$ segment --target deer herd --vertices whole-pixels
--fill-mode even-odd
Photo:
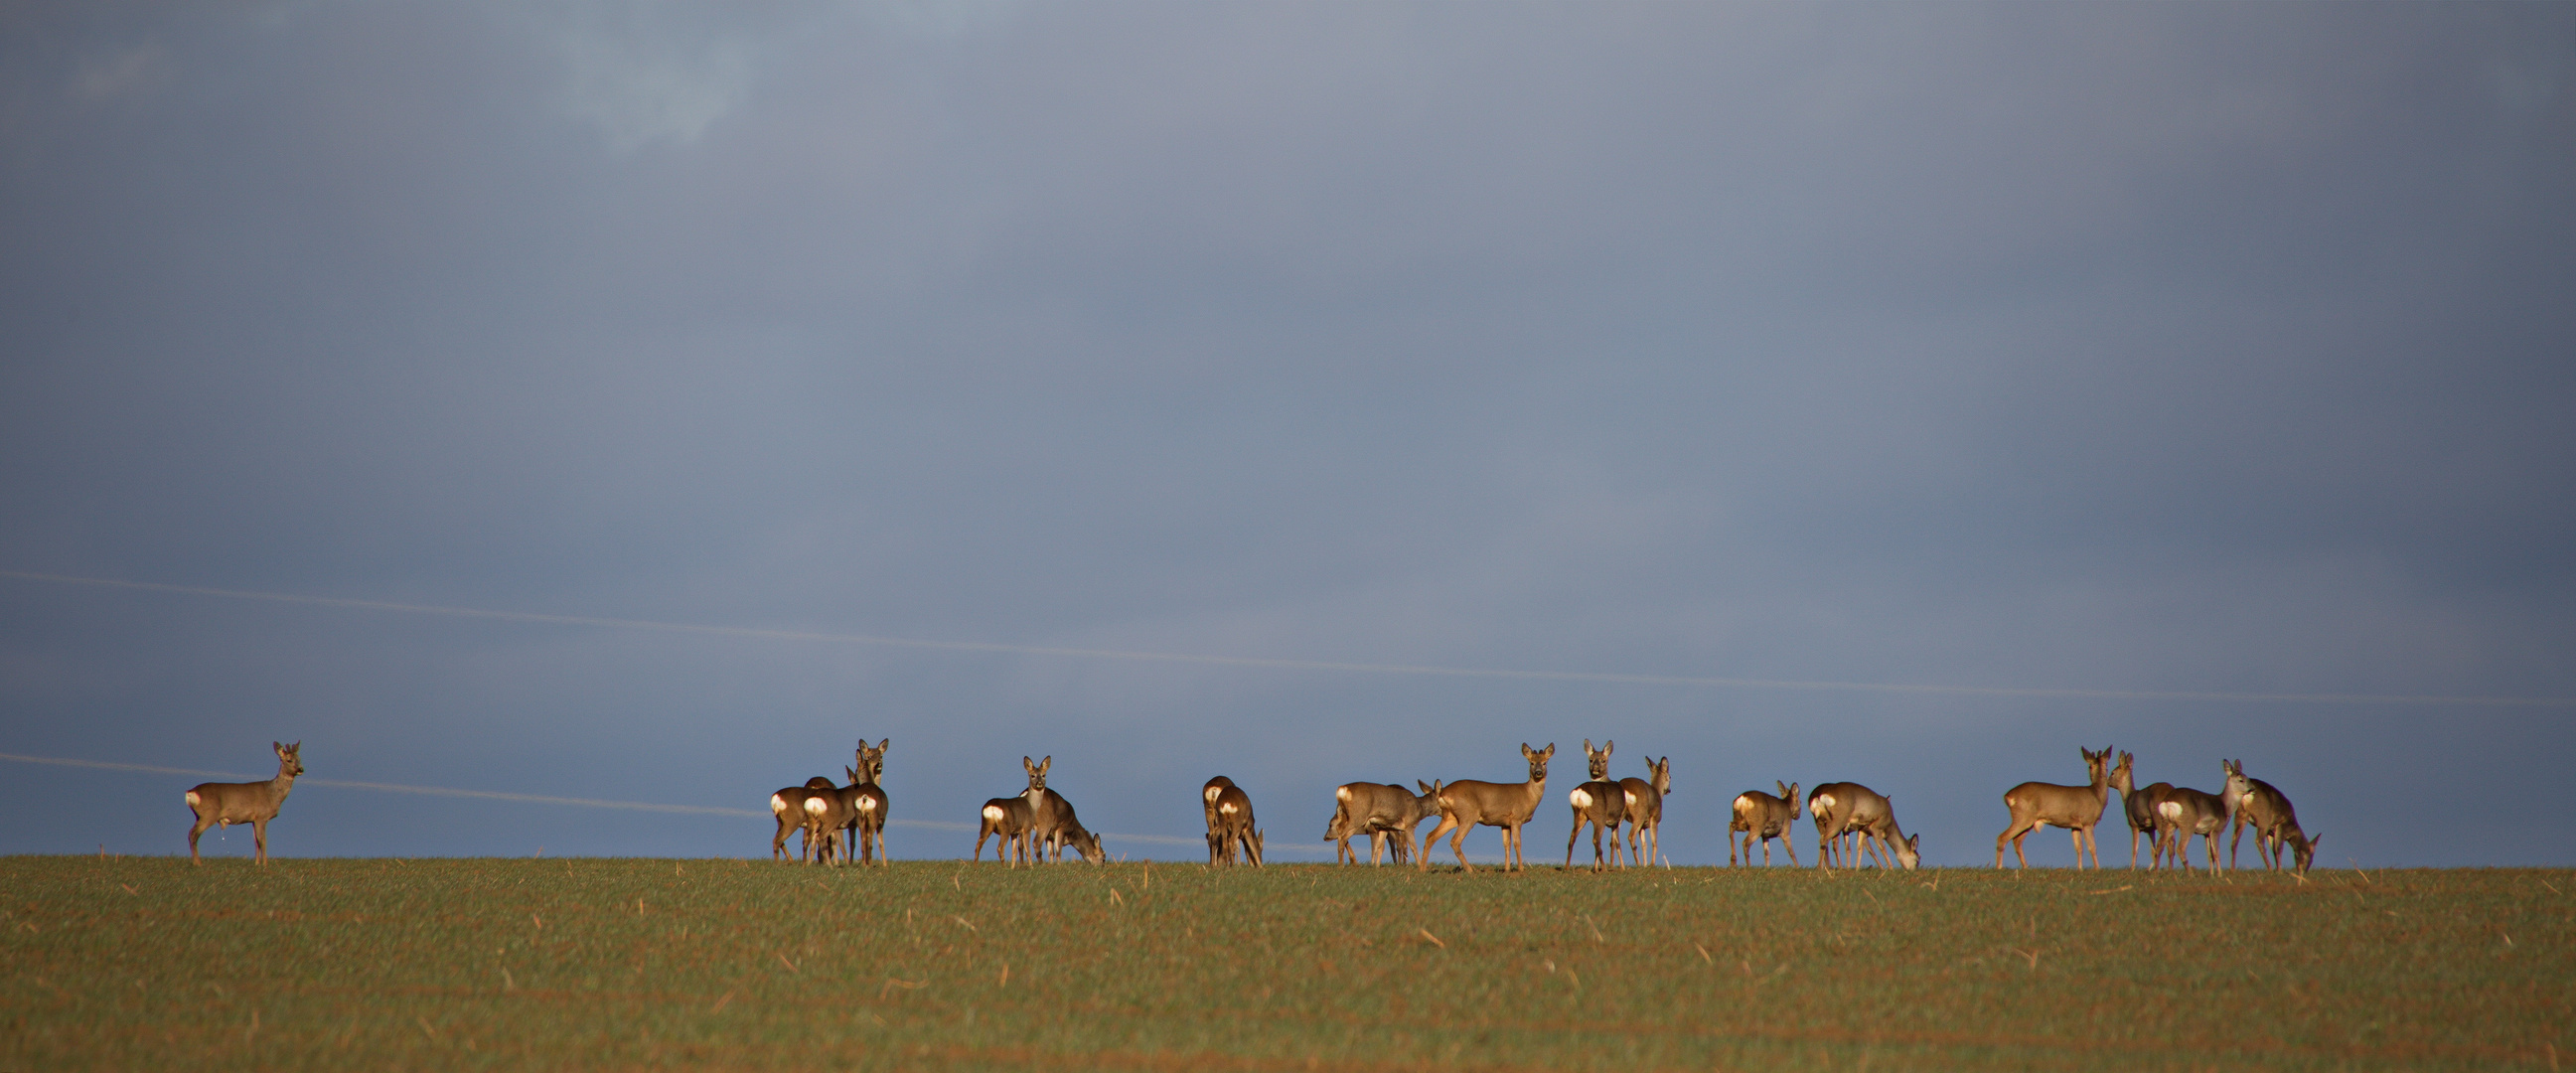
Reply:
[[[2139,790],[2132,785],[2132,754],[2082,749],[2087,785],[2024,782],[2002,795],[2011,823],[1996,839],[1995,867],[2001,868],[2007,843],[2024,868],[2023,840],[2043,825],[2070,831],[2079,867],[2100,864],[2094,833],[2116,788],[2132,834],[2132,869],[2137,868],[2140,837],[2148,842],[2150,870],[2171,862],[2188,871],[2190,839],[2200,837],[2210,870],[2220,870],[2219,836],[2229,835],[2228,867],[2234,867],[2243,833],[2251,828],[2266,869],[2309,870],[2321,837],[2305,834],[2287,797],[2267,782],[2245,776],[2241,760],[2222,761],[2223,791],[2212,793],[2159,782]],[[1339,786],[1324,841],[1335,843],[1337,863],[1358,863],[1351,838],[1367,835],[1372,866],[1389,860],[1427,870],[1432,849],[1445,834],[1462,870],[1473,872],[1462,847],[1471,827],[1500,828],[1506,870],[1525,868],[1522,832],[1543,802],[1554,743],[1540,750],[1523,743],[1524,782],[1416,781],[1415,787],[1355,781]],[[1818,867],[1919,867],[1919,835],[1904,835],[1889,798],[1854,782],[1823,782],[1801,800],[1798,783],[1775,783],[1778,795],[1755,789],[1734,797],[1729,825],[1729,866],[1750,865],[1757,842],[1768,867],[1774,838],[1797,866],[1791,827],[1804,811],[1816,823]],[[783,858],[789,837],[801,834],[800,862],[888,864],[883,832],[891,802],[879,783],[890,738],[871,746],[862,738],[842,786],[821,775],[771,794],[773,860]],[[1610,779],[1611,741],[1596,749],[1583,741],[1589,777],[1566,795],[1574,819],[1563,868],[1573,868],[1576,845],[1587,828],[1592,835],[1595,871],[1664,862],[1659,843],[1664,798],[1671,793],[1670,758],[1646,758],[1647,778]],[[1047,785],[1052,756],[1023,762],[1026,791],[984,803],[972,860],[995,838],[997,858],[1008,866],[1060,861],[1067,846],[1092,864],[1106,860],[1099,835],[1082,826],[1069,799]],[[272,743],[280,771],[268,782],[199,784],[184,794],[195,820],[187,836],[193,864],[200,834],[213,825],[252,824],[259,863],[266,863],[266,831],[303,769],[299,744]],[[1210,866],[1263,865],[1264,840],[1247,793],[1224,775],[1206,782],[1201,793]],[[1419,825],[1436,817],[1439,822],[1416,842]]]

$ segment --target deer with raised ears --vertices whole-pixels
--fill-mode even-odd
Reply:
[[[1236,786],[1229,777],[1218,775],[1203,785],[1202,796],[1207,833],[1210,866],[1215,867],[1220,863],[1221,847],[1219,832],[1218,800],[1224,790]],[[1328,833],[1327,840],[1332,838]]]
[[[2101,752],[2078,748],[2087,765],[2090,786],[2080,787],[2034,782],[2023,783],[2006,792],[2003,798],[2012,821],[1996,842],[1995,867],[2001,869],[2004,848],[2008,841],[2021,867],[2028,867],[2022,841],[2040,826],[2054,825],[2069,829],[2076,853],[2076,867],[2081,869],[2089,849],[2095,869],[2099,870],[2098,849],[2093,832],[2106,808],[2112,778],[2108,763],[2113,749],[2108,746]]]
[[[1596,859],[1593,871],[1603,871],[1601,839],[1605,827],[1610,834],[1609,865],[1616,868],[1621,865],[1619,830],[1625,815],[1625,796],[1619,783],[1608,781],[1609,760],[1616,742],[1608,741],[1596,752],[1585,738],[1583,743],[1591,779],[1570,791],[1568,801],[1572,809],[1573,823],[1564,867],[1570,869],[1574,846],[1588,824],[1592,829]]]
[[[246,823],[253,826],[256,864],[267,864],[265,827],[277,816],[297,776],[305,772],[300,760],[300,743],[286,744],[271,742],[279,761],[278,774],[269,781],[243,783],[202,783],[186,791],[183,798],[195,817],[188,838],[192,865],[202,865],[197,844],[203,831],[212,827]]]
[[[1422,820],[1437,815],[1437,784],[1417,781],[1422,793],[1407,790],[1400,785],[1359,782],[1344,784],[1336,789],[1336,809],[1323,840],[1336,843],[1337,863],[1356,863],[1357,856],[1348,843],[1351,836],[1365,834],[1371,839],[1373,866],[1390,856],[1398,865],[1410,860],[1414,834]]]
[[[1659,843],[1660,825],[1663,798],[1670,793],[1669,756],[1660,759],[1648,758],[1648,779],[1628,778],[1620,780],[1629,830],[1630,859],[1650,865],[1662,860]],[[1646,853],[1642,858],[1638,856],[1642,840]]]
[[[2234,867],[2244,827],[2254,827],[2258,838],[2258,856],[2264,857],[2267,870],[2279,869],[2282,849],[2291,849],[2297,872],[2304,873],[2312,862],[2315,845],[2323,836],[2306,836],[2287,797],[2266,781],[2245,777],[2241,760],[2222,762],[2227,776],[2226,798],[2236,807],[2231,821],[2230,866]]]
[[[1031,844],[1042,861],[1060,862],[1065,845],[1073,845],[1081,858],[1098,864],[1103,859],[1097,837],[1081,827],[1071,802],[1047,786],[1046,781],[1052,760],[1051,756],[1034,762],[1024,756],[1023,762],[1030,786],[1023,796],[1029,803],[1032,815]]]
[[[860,863],[877,863],[890,866],[890,856],[886,849],[883,832],[889,814],[890,800],[879,784],[890,739],[883,739],[872,748],[861,738],[856,747],[856,766],[851,772],[853,779],[853,815],[844,829],[847,834],[855,835],[858,847],[856,857]]]
[[[1730,866],[1736,865],[1737,833],[1742,832],[1743,862],[1749,866],[1753,844],[1758,841],[1764,852],[1764,866],[1769,866],[1769,842],[1775,838],[1781,841],[1795,868],[1794,841],[1791,837],[1791,823],[1802,815],[1797,783],[1774,782],[1780,796],[1750,789],[1734,799],[1729,830]]]
[[[1255,867],[1263,866],[1263,835],[1257,828],[1248,794],[1239,787],[1230,784],[1218,790],[1215,806],[1217,829],[1216,835],[1223,865],[1232,866],[1234,862],[1238,844],[1246,859]]]
[[[2226,797],[2186,787],[2175,787],[2166,792],[2155,805],[2158,816],[2159,864],[2167,855],[2186,872],[2192,870],[2187,850],[2194,836],[2202,837],[2211,871],[2221,870],[2216,835],[2224,831],[2234,812]]]
[[[805,807],[806,801],[815,793],[834,789],[834,784],[825,776],[810,777],[802,786],[781,788],[770,796],[770,808],[777,822],[777,829],[773,839],[773,860],[782,859],[784,843],[792,832],[805,831],[809,832],[800,851],[799,861],[811,857],[814,847]]]
[[[1524,742],[1519,749],[1528,763],[1529,781],[1519,784],[1503,784],[1465,779],[1439,786],[1435,793],[1441,821],[1421,844],[1416,868],[1427,870],[1429,849],[1442,835],[1455,830],[1451,845],[1463,871],[1473,872],[1463,853],[1463,840],[1470,827],[1482,825],[1501,827],[1505,844],[1505,869],[1526,868],[1522,848],[1522,829],[1543,799],[1548,763],[1556,748],[1552,742],[1545,750],[1533,750]]]
[[[2134,788],[2131,754],[2124,752],[2120,754],[2120,764],[2112,772],[2111,786],[2121,792],[2124,816],[2132,833],[2132,869],[2138,868],[2138,846],[2141,836],[2145,837],[2151,850],[2150,870],[2159,865],[2162,857],[2156,805],[2174,788],[2169,783],[2159,782],[2142,789]]]
[[[973,860],[980,861],[980,853],[987,838],[998,836],[997,858],[1011,868],[1028,861],[1029,832],[1033,824],[1033,813],[1027,800],[1020,796],[989,799],[981,810],[981,820]],[[1010,862],[1010,852],[1017,848],[1019,862]]]

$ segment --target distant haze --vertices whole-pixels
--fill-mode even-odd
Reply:
[[[748,810],[882,737],[896,817],[965,824],[1040,755],[1095,829],[1181,840],[1111,844],[1132,856],[1199,857],[1197,787],[1222,772],[1249,790],[1278,859],[1315,859],[1338,782],[1520,777],[1519,744],[1559,746],[1530,854],[1558,861],[1585,740],[1616,739],[1615,776],[1673,758],[1665,844],[1676,863],[1723,862],[1726,803],[1743,788],[1852,779],[1887,793],[1930,864],[1989,864],[2012,784],[2083,779],[2079,747],[2134,751],[2140,779],[2217,789],[2222,757],[2288,791],[2331,866],[2576,863],[2576,557],[2576,12],[2568,5],[1206,5],[64,4],[0,12],[0,753],[266,776],[272,741],[301,741],[309,779]],[[270,831],[275,854],[766,854],[768,819],[385,792],[300,786]],[[184,852],[186,775],[0,761],[0,852]],[[898,857],[963,856],[971,834],[902,827]],[[307,603],[29,577],[33,574],[350,601]],[[2073,859],[2054,828],[2030,840],[2035,863]],[[2125,863],[2115,799],[2103,856]]]

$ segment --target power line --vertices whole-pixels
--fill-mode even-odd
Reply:
[[[1345,662],[1043,646],[742,627],[622,618],[506,611],[217,588],[0,570],[0,578],[304,605],[541,624],[648,630],[734,637],[954,651],[1333,672],[1667,686],[2074,699],[2553,708],[2576,708],[2576,698],[2133,690],[2035,687],[2005,687],[1664,675]]]

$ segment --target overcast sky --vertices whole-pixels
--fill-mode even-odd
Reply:
[[[1095,829],[1184,838],[1112,851],[1192,857],[1201,781],[1221,772],[1247,786],[1280,859],[1313,859],[1338,782],[1520,777],[1521,742],[1560,749],[1529,848],[1555,861],[1584,740],[1616,739],[1615,775],[1673,758],[1665,844],[1678,863],[1723,862],[1726,803],[1742,788],[1855,779],[1888,794],[1934,864],[1989,864],[2012,784],[2083,779],[2079,746],[2134,750],[2140,778],[2216,789],[2221,757],[2284,789],[2337,865],[2575,864],[2576,667],[2576,8],[2565,5],[778,5],[305,3],[9,5],[0,32],[0,572],[0,753],[267,775],[271,740],[302,741],[309,778],[749,809],[883,736],[896,817],[966,823],[1040,755]],[[765,854],[768,822],[304,786],[271,831],[279,854]],[[0,761],[0,852],[184,852],[187,776]],[[966,650],[439,615],[97,586],[26,573],[486,610],[991,644]],[[1422,674],[1046,655],[1011,646],[1450,668],[2039,691],[2021,694]],[[897,856],[962,856],[967,835],[899,827]],[[2054,829],[2030,842],[2035,861],[2072,859]]]

